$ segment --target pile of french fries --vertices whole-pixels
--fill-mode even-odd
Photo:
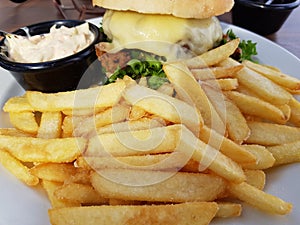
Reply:
[[[237,39],[194,58],[165,64],[163,68],[170,82],[157,90],[152,90],[145,86],[145,80],[135,81],[127,77],[112,84],[81,90],[48,94],[34,91],[27,91],[25,95],[10,98],[3,107],[4,111],[8,113],[13,128],[0,128],[0,163],[19,179],[29,186],[42,185],[48,196],[52,206],[49,210],[50,221],[53,225],[80,224],[194,224],[207,225],[216,217],[236,217],[242,213],[242,201],[268,213],[284,215],[292,211],[292,204],[285,201],[264,191],[266,176],[264,170],[276,166],[300,161],[300,104],[294,95],[300,93],[300,81],[272,67],[258,64],[248,61],[240,63],[230,58],[240,42]]]

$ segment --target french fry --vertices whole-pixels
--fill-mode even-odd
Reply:
[[[34,109],[34,110],[43,112],[48,111],[56,112],[54,111],[72,110],[74,111],[84,109],[105,108],[114,106],[120,100],[122,93],[125,88],[125,84],[123,80],[118,81],[118,82],[103,86],[99,86],[94,88],[84,89],[74,91],[54,93],[43,93],[35,91],[27,91],[26,96],[29,103]]]
[[[33,134],[36,134],[38,131],[39,126],[36,120],[35,115],[33,112],[28,111],[24,111],[22,112],[10,112],[9,115],[10,121],[13,126],[18,129],[25,132]]]
[[[238,164],[215,149],[201,141],[190,132],[184,125],[173,125],[168,127],[154,128],[150,130],[144,130],[138,131],[107,134],[99,135],[90,139],[87,150],[85,152],[84,156],[122,156],[139,155],[177,152],[183,152],[185,153],[177,167],[181,168],[189,159],[192,159],[199,162],[204,166],[212,170],[222,177],[239,183],[245,179],[242,169]],[[172,161],[168,161],[169,163],[173,163]],[[139,145],[134,144],[139,142]]]
[[[62,116],[61,112],[43,112],[41,116],[40,125],[37,132],[37,137],[40,138],[44,138],[49,139],[54,138],[58,138],[61,136]]]
[[[259,189],[259,190],[263,190],[265,186],[266,182],[266,175],[264,171],[263,170],[259,170],[245,169],[244,172],[246,176],[246,182],[252,186],[253,186]]]
[[[292,90],[296,90],[300,89],[300,80],[283,73],[270,68],[269,68],[257,63],[254,63],[248,60],[244,60],[246,61],[243,61],[243,65],[259,73],[276,83],[281,86]]]
[[[242,165],[246,163],[247,164],[255,164],[256,162],[256,158],[253,154],[246,150],[240,145],[225,137],[219,134],[213,130],[208,128],[209,127],[204,126],[200,131],[199,138],[207,144],[208,144],[216,149],[220,149],[220,152]]]
[[[213,79],[227,78],[231,78],[234,77],[237,72],[243,68],[243,65],[236,65],[238,66],[226,67],[215,67],[196,69],[191,69],[191,71],[196,80],[200,80],[203,81]]]
[[[194,105],[200,112],[205,124],[209,127],[217,131],[223,135],[225,131],[225,127],[223,122],[201,87],[189,70],[184,64],[180,63],[173,63],[169,64],[165,64],[163,68],[168,78],[173,85],[180,99],[184,101],[189,103],[190,105]]]
[[[291,121],[295,126],[300,127],[300,103],[297,99],[293,98],[292,98],[290,102],[288,103],[290,107],[291,111],[290,123]]]
[[[64,199],[59,199],[55,196],[54,192],[64,184],[60,182],[49,181],[45,180],[42,180],[42,186],[46,192],[49,200],[51,204],[52,208],[56,208],[73,207],[80,206],[80,203],[76,202],[72,202]]]
[[[33,112],[34,110],[32,106],[29,103],[26,97],[27,96],[17,96],[9,99],[6,102],[3,107],[3,111],[6,112],[13,112],[17,113],[18,112],[22,112],[26,111],[29,112]]]
[[[223,91],[229,91],[237,89],[238,85],[238,80],[235,78],[222,78],[224,79],[210,80],[206,80],[205,83],[206,83],[217,88],[218,88]]]
[[[173,172],[151,171],[140,170],[108,169],[100,170],[91,174],[91,181],[94,188],[105,198],[112,198],[128,200],[134,200],[156,202],[172,202],[205,201],[210,201],[214,200],[223,193],[226,187],[224,180],[220,177],[208,174],[195,173]]]
[[[282,112],[282,110],[275,106],[265,101],[258,98],[243,94],[236,91],[228,91],[230,92],[226,92],[226,96],[228,96],[237,106],[241,111],[243,113],[248,115],[255,116],[282,124],[285,124],[289,118]]]
[[[208,225],[218,211],[218,205],[213,202],[194,202],[192,203],[188,203],[164,205],[157,205],[129,206],[125,205],[115,206],[100,206],[80,207],[76,207],[52,209],[49,211],[49,215],[51,223],[57,225],[71,225],[70,221],[74,221],[73,225],[93,225],[99,223],[100,220],[102,225],[121,224],[130,224],[128,223],[136,224],[155,223],[159,224],[172,225],[176,224],[181,225],[187,224]]]
[[[10,172],[16,177],[23,182],[30,186],[34,186],[38,184],[40,182],[39,181],[38,177],[35,176],[30,173],[29,168],[24,165],[17,159],[8,152],[2,149],[0,149],[0,163]]]
[[[238,79],[239,83],[245,86],[251,90],[263,99],[264,99],[269,102],[276,105],[281,105],[285,104],[289,102],[291,98],[291,94],[286,91],[285,89],[278,85],[273,82],[267,78],[250,69],[245,67],[238,72],[237,71],[236,78]],[[219,64],[219,66],[232,66],[239,65],[239,63],[238,62],[233,60],[233,59],[228,58]]]
[[[91,185],[74,183],[69,183],[57,188],[53,194],[57,197],[56,198],[78,203],[85,205],[89,205],[94,204],[98,205],[102,204],[106,204],[108,203],[108,199],[106,199],[100,196],[94,189]]]
[[[274,124],[262,122],[248,121],[248,124],[250,128],[251,132],[250,136],[249,137],[246,141],[246,143],[251,144],[256,144],[268,146],[277,145],[297,141],[300,139],[300,128],[284,125]]]
[[[199,132],[199,128],[203,125],[203,120],[201,116],[196,108],[190,105],[185,102],[160,93],[150,89],[138,85],[134,85],[127,88],[123,94],[123,96],[128,103],[138,106],[150,113],[160,117],[168,121],[175,123],[180,123],[185,125],[196,134]]]
[[[220,218],[225,218],[236,217],[240,216],[242,211],[242,207],[241,204],[228,202],[217,202],[218,204],[218,209],[219,207],[217,214],[214,216]]]
[[[136,120],[140,119],[145,116],[147,112],[143,109],[137,106],[132,106],[129,114],[129,120]]]
[[[256,156],[256,163],[254,164],[244,164],[241,166],[245,169],[265,169],[269,168],[273,166],[275,162],[275,158],[273,156],[264,146],[256,145],[243,145],[243,149],[244,148],[254,155]]]
[[[39,178],[43,180],[51,181],[56,182],[60,182],[62,183],[71,176],[77,173],[78,168],[75,168],[73,164],[69,163],[42,163],[37,165],[36,165],[30,169],[30,173]]]
[[[235,196],[241,200],[263,211],[270,212],[268,213],[275,214],[284,215],[290,213],[292,206],[290,203],[288,203],[277,197],[262,191],[250,185],[245,182],[243,182],[239,184],[232,184],[234,183],[229,184],[229,191]]]
[[[154,119],[146,118],[140,118],[142,119],[135,120],[131,120],[118,123],[111,124],[101,127],[97,129],[97,134],[111,133],[116,132],[116,133],[121,132],[129,131],[142,130],[149,129],[157,127],[161,127],[164,125],[164,121],[158,118],[152,118]]]
[[[249,137],[250,131],[245,118],[237,106],[229,99],[217,90],[215,88],[203,83],[202,86],[207,95],[225,124],[226,124],[227,129],[229,138],[239,144],[241,143]]]
[[[188,59],[184,61],[187,66],[192,69],[197,68],[203,68],[218,64],[219,62],[223,61],[233,54],[237,48],[239,44],[240,40],[239,39],[235,39],[225,44],[211,50],[193,58],[189,59]]]
[[[275,166],[296,162],[300,162],[300,141],[297,141],[289,143],[273,146],[267,147],[267,150],[274,156],[275,160]]]
[[[36,135],[29,133],[25,132],[15,128],[0,128],[0,135],[10,136],[19,137],[33,137]]]
[[[20,137],[16,138],[11,136],[0,135],[0,148],[5,149],[11,154],[15,157],[21,161],[26,162],[41,162],[39,163],[48,162],[58,162],[56,163],[70,162],[74,161],[83,151],[86,145],[86,141],[82,138],[75,138],[53,139],[46,139],[27,137]]]

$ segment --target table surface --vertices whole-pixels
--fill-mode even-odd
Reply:
[[[34,23],[49,20],[58,19],[62,19],[63,17],[55,7],[52,0],[28,0],[23,3],[18,4],[12,2],[8,0],[1,0],[0,9],[0,29],[8,31],[12,31],[20,27],[28,25]],[[286,49],[295,55],[300,59],[300,7],[299,7],[293,11],[281,29],[276,33],[265,37],[273,41]],[[69,19],[78,19],[79,15],[79,12],[75,10],[67,10],[66,13]],[[220,20],[231,24],[231,14],[227,13],[219,17]],[[68,6],[72,5],[71,0],[61,0],[64,5]],[[85,19],[91,18],[96,15],[86,14]]]

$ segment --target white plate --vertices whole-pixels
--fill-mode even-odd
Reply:
[[[0,167],[0,225],[49,225],[49,223],[47,211],[50,205],[44,193],[39,190],[28,187],[19,181],[5,170],[1,165]],[[273,169],[267,172],[267,183],[265,191],[275,195],[289,202],[293,203],[294,207],[292,213],[286,216],[280,216],[268,215],[244,204],[242,216],[238,218],[213,220],[213,225],[262,225],[295,225],[300,223],[300,197],[299,193],[300,187],[299,173],[300,169],[300,164],[295,164]],[[260,62],[272,65],[278,67],[284,72],[300,78],[300,60],[296,57],[284,49],[270,41],[246,30],[230,25],[222,24],[224,31],[231,28],[241,39],[250,40],[258,43],[257,46]],[[2,107],[8,98],[17,95],[21,95],[25,92],[6,71],[0,68],[0,106]],[[8,115],[0,111],[0,127],[6,127],[10,126],[8,120]],[[97,18],[89,21],[99,25],[101,19]]]

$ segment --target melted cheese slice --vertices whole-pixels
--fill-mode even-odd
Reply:
[[[222,37],[222,30],[220,25],[218,19],[214,17],[200,20],[198,19],[189,19],[179,18],[168,15],[144,14],[128,11],[119,11],[107,10],[103,19],[103,28],[105,33],[112,41],[114,49],[113,51],[117,51],[123,48],[137,48],[163,56],[164,56],[168,59],[181,58],[200,54],[212,48]]]

